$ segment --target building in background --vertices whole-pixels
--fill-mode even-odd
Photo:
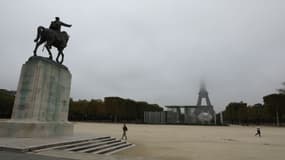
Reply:
[[[172,123],[183,124],[216,124],[216,119],[215,112],[210,100],[206,86],[204,82],[202,82],[200,86],[200,90],[199,91],[197,104],[195,105],[178,106],[176,105],[165,106],[168,110],[169,111],[159,112],[145,112],[144,115],[144,122],[147,123],[169,123],[174,124]],[[203,99],[205,99],[205,105],[202,104]]]

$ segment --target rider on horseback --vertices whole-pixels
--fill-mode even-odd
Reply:
[[[51,22],[51,23],[48,29],[43,27],[44,26],[39,26],[37,30],[37,36],[35,40],[34,41],[36,44],[34,51],[34,56],[38,56],[37,55],[36,53],[38,48],[41,44],[45,43],[45,47],[50,55],[49,58],[52,59],[52,54],[50,50],[52,46],[56,47],[58,51],[58,55],[57,56],[56,61],[61,64],[63,61],[64,57],[63,50],[66,46],[69,38],[69,35],[64,31],[61,32],[61,26],[70,27],[73,25],[66,24],[60,21],[59,17],[55,17],[55,20]],[[61,61],[59,61],[59,57],[61,56]]]
[[[73,26],[72,25],[61,22],[59,17],[55,17],[55,20],[51,22],[50,27],[49,25],[49,29],[56,31],[58,33],[56,37],[59,41],[61,37],[61,26],[69,27]],[[49,48],[51,48],[51,45],[48,45]]]
[[[61,32],[61,26],[70,27],[73,25],[66,24],[62,22],[61,22],[59,17],[55,17],[55,20],[51,22],[50,27],[49,25],[49,29],[55,30],[56,31]]]

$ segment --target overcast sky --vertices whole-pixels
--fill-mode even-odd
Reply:
[[[107,96],[116,96],[163,105],[196,105],[200,82],[202,78],[206,83],[211,101],[217,111],[221,110],[231,101],[243,101],[249,104],[262,103],[262,97],[273,92],[282,87],[281,83],[285,81],[285,0],[279,0],[142,0],[84,0],[80,1],[62,0],[50,0],[46,1],[30,0],[0,0],[0,73],[1,77],[0,88],[15,90],[18,82],[21,66],[32,55],[32,51],[35,45],[33,41],[36,35],[36,28],[40,25],[48,27],[55,16],[59,16],[63,22],[73,24],[72,28],[61,28],[70,34],[70,41],[65,51],[65,59],[64,63],[70,70],[72,74],[72,82],[71,97],[78,99],[101,99]],[[42,56],[48,56],[47,52],[41,52],[41,46],[37,53]]]

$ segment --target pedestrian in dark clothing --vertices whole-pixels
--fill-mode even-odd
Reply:
[[[257,136],[261,137],[261,133],[260,128],[257,128],[255,136],[259,135]]]
[[[128,129],[126,125],[127,124],[124,124],[122,129],[123,129],[122,139],[121,137],[122,141],[123,139],[127,140],[127,136],[126,133]]]

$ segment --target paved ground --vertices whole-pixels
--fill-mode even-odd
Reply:
[[[12,152],[0,151],[0,159],[3,160],[72,160],[70,159],[64,158],[60,158],[47,156],[31,154],[21,153]]]
[[[285,154],[285,128],[260,126],[262,134],[261,138],[254,136],[257,126],[231,126],[227,127],[209,126],[168,125],[147,125],[127,124],[128,128],[128,141],[136,145],[136,147],[117,153],[115,155],[129,158],[130,159],[141,158],[145,159],[166,160],[171,160],[175,159],[180,160],[211,160],[215,159],[224,160],[266,160],[270,159],[279,160],[284,160]],[[107,135],[120,138],[122,133],[122,124],[100,123],[75,123],[75,132],[80,133],[86,133],[100,135]]]
[[[256,137],[255,138],[256,126],[233,126],[227,127],[205,126],[196,126],[164,125],[144,125],[128,124],[128,131],[127,133],[129,142],[136,144],[136,147],[120,152],[110,156],[105,156],[83,153],[66,152],[55,150],[44,151],[37,153],[39,155],[26,154],[7,152],[0,152],[0,160],[67,160],[63,158],[86,160],[171,160],[175,159],[180,160],[211,160],[215,159],[224,160],[266,160],[270,159],[279,160],[284,160],[285,154],[285,128],[269,127],[261,126],[262,138]],[[122,124],[96,123],[75,123],[75,133],[81,135],[111,136],[113,137],[120,138],[122,133]],[[58,157],[62,158],[54,158],[53,156]]]

